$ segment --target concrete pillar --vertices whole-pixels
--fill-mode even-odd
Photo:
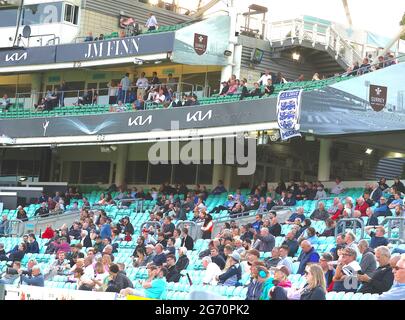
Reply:
[[[329,181],[330,179],[330,169],[331,165],[330,154],[330,149],[332,144],[332,140],[320,139],[320,150],[319,155],[318,176],[318,180],[324,182]]]
[[[41,73],[35,73],[31,75],[31,101],[29,104],[30,108],[31,108],[38,102],[40,95],[41,90],[42,92],[42,82],[43,74]]]
[[[228,7],[230,18],[230,32],[228,50],[232,52],[232,56],[231,56],[227,58],[228,62],[226,66],[223,67],[221,74],[221,82],[226,81],[230,80],[229,79],[232,75],[234,71],[234,67],[233,66],[235,54],[236,54],[235,49],[235,44],[237,43],[237,39],[235,36],[236,29],[237,23],[237,9],[235,4],[233,0],[230,0],[230,4],[232,4]],[[221,88],[222,90],[222,85]]]
[[[218,164],[214,164],[213,168],[212,185],[215,187],[217,184],[218,180],[224,180],[225,172],[225,166],[223,165]]]
[[[117,153],[116,158],[116,167],[115,184],[118,186],[122,185],[126,180],[126,168],[128,157],[128,145],[118,145]]]
[[[229,165],[225,167],[224,185],[227,190],[229,191],[231,189],[232,185],[232,179],[233,177],[234,167]]]

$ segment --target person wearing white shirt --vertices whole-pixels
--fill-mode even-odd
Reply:
[[[262,75],[260,79],[258,81],[259,84],[262,85],[266,85],[268,83],[268,79],[272,80],[272,77],[269,70],[267,70],[264,75]]]
[[[285,266],[288,270],[290,274],[292,273],[293,265],[291,257],[288,257],[289,249],[290,248],[286,245],[282,245],[279,250],[280,258],[281,260],[278,262],[277,267]]]
[[[165,101],[166,98],[164,94],[162,89],[159,89],[158,95],[157,93],[154,98],[154,103],[161,104]]]
[[[340,178],[336,178],[335,180],[336,184],[333,188],[332,187],[331,194],[338,195],[344,192],[345,192],[345,188]]]
[[[211,257],[207,256],[202,259],[202,263],[205,270],[206,269],[204,278],[203,279],[202,283],[205,284],[213,285],[217,285],[218,281],[217,282],[216,277],[222,274],[221,270],[217,264],[212,262]]]
[[[156,29],[158,26],[157,20],[155,16],[151,13],[150,12],[149,17],[145,25],[148,29],[148,31],[151,31],[156,30]]]
[[[144,97],[147,89],[149,87],[149,83],[147,77],[146,79],[145,74],[146,73],[142,72],[140,78],[139,77],[136,83],[137,88],[138,86],[137,95],[142,95],[143,98]]]

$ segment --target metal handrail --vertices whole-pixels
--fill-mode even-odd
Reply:
[[[339,220],[335,228],[335,239],[336,239],[339,233],[338,231],[339,231],[341,225],[344,225],[343,231],[344,229],[345,231],[348,226],[347,222],[355,222],[353,229],[354,232],[356,232],[357,228],[357,222],[360,223],[361,227],[361,239],[365,238],[364,237],[364,232],[365,227],[364,222],[362,219],[356,218],[346,218]]]
[[[142,230],[143,230],[145,226],[151,226],[149,225],[158,226],[159,230],[161,228],[161,224],[159,222],[155,221],[147,221],[143,223],[142,223],[140,227],[140,235],[142,235]]]
[[[181,230],[183,228],[181,227],[186,227],[189,229],[189,233],[188,234],[195,240],[196,240],[200,233],[200,231],[199,224],[193,221],[185,221],[181,220],[177,222],[176,227],[177,228]]]
[[[79,98],[83,97],[86,92],[92,91],[96,94],[98,98],[103,97],[109,97],[109,91],[112,87],[110,85],[107,87],[95,89],[91,88],[82,88],[78,90],[67,90],[63,91],[64,99],[75,98],[79,101]],[[174,82],[176,83],[171,83],[149,84],[148,88],[158,88],[163,86],[174,87],[176,90],[172,92],[178,97],[185,93],[194,93],[196,86],[207,88],[201,85],[197,85],[185,82]],[[27,99],[30,100],[30,104],[31,108],[34,108],[34,104],[38,102],[39,98],[46,98],[48,91],[34,91],[34,90],[30,92],[22,92],[14,94],[16,98],[10,97],[17,106],[22,100],[24,105]],[[112,88],[116,89],[116,97],[119,97],[120,88],[117,86]],[[133,89],[137,89],[139,88],[135,85],[128,87],[127,93]],[[100,95],[98,94],[103,91],[108,94]],[[72,97],[67,97],[67,95],[75,95]],[[61,94],[61,91],[57,92]],[[203,92],[205,94],[204,89]],[[184,90],[189,89],[191,90]]]
[[[405,243],[405,235],[404,230],[405,232],[405,217],[388,217],[384,219],[380,225],[384,225],[388,224],[387,237],[388,235],[388,241],[393,242],[398,242],[402,244]],[[398,227],[394,225],[394,222],[399,222],[399,236],[398,238],[393,238],[392,235],[392,229]]]

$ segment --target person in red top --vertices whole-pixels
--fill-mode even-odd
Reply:
[[[367,215],[366,211],[369,206],[366,201],[365,201],[363,197],[361,197],[357,199],[357,203],[355,209],[356,210],[360,211],[362,217],[366,217]]]
[[[55,235],[55,233],[51,226],[52,225],[47,225],[47,227],[43,234],[41,238],[46,239],[52,239]]]
[[[331,219],[335,221],[340,219],[343,218],[344,210],[344,205],[341,203],[340,203],[337,205],[337,209],[331,218]]]

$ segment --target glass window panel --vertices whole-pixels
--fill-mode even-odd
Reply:
[[[149,165],[148,161],[129,161],[127,165],[127,183],[130,184],[146,183],[147,181],[148,163]]]
[[[196,178],[197,169],[197,165],[190,164],[190,165],[179,164],[174,166],[174,176],[173,183],[178,184],[182,183],[189,184],[195,184]]]
[[[82,162],[81,175],[81,183],[86,184],[95,184],[99,183],[108,184],[109,180],[110,170],[110,162],[106,161],[107,162],[95,162]]]
[[[160,184],[166,182],[171,182],[171,178],[172,166],[171,164],[165,165],[167,164],[160,164],[158,165],[150,165],[150,179],[149,183],[152,184]]]

